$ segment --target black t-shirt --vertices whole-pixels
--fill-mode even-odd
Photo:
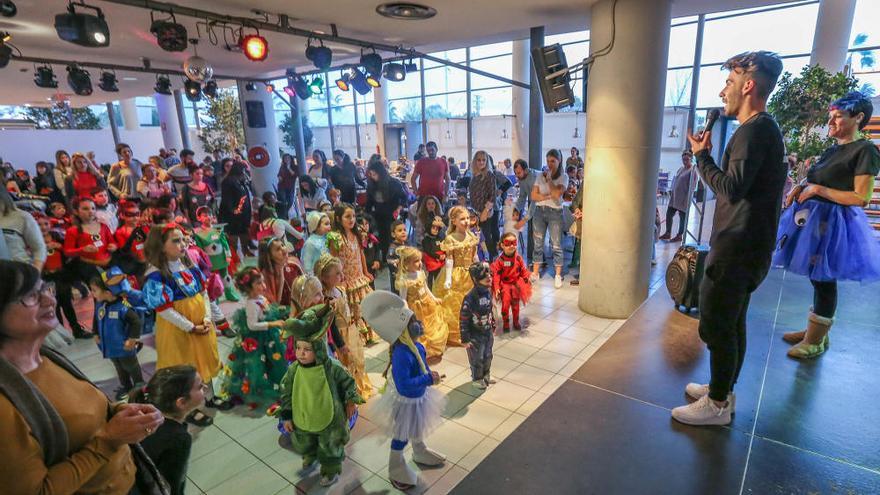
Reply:
[[[707,267],[719,262],[729,262],[748,273],[762,279],[769,269],[771,256],[775,246],[776,233],[781,207],[782,192],[786,179],[786,168],[782,161],[784,149],[782,136],[776,121],[768,113],[762,112],[742,124],[731,138],[723,154],[721,166],[716,166],[708,151],[701,151],[697,155],[699,173],[717,197]]]
[[[880,151],[872,142],[865,140],[858,140],[844,145],[834,145],[823,153],[819,160],[808,170],[807,181],[811,183],[843,191],[854,191],[854,177],[860,175],[867,175],[876,176],[880,171]]]
[[[186,482],[186,472],[192,444],[192,438],[188,432],[186,424],[167,418],[154,433],[143,440],[141,445],[152,460],[159,471],[170,485],[173,495],[183,495]]]

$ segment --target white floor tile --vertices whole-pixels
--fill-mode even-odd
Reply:
[[[552,321],[547,319],[541,319],[528,326],[527,331],[539,333],[555,337],[568,328],[569,324],[560,323],[556,321]]]
[[[559,372],[560,375],[568,377],[575,373],[586,361],[574,358],[566,364]]]
[[[189,428],[193,438],[193,443],[190,456],[190,461],[196,460],[212,452],[233,442],[232,438],[222,431],[215,427],[211,426],[194,432],[192,427]]]
[[[452,466],[449,470],[432,485],[426,492],[427,495],[444,495],[448,493],[466,477],[469,472],[460,466]]]
[[[251,467],[246,471],[239,474],[223,482],[207,492],[210,495],[238,495],[242,494],[253,495],[273,495],[290,486],[292,494],[292,487],[288,481],[264,464],[260,463]]]
[[[497,355],[519,362],[523,362],[538,351],[538,348],[517,342],[510,342],[500,349],[498,350]]]
[[[556,391],[567,379],[565,376],[557,374],[552,378],[543,386],[541,388],[538,392],[544,393],[549,395]]]
[[[528,399],[523,405],[518,408],[516,412],[523,415],[528,416],[532,414],[550,395],[545,393],[540,392],[536,392],[533,396]]]
[[[449,361],[453,363],[458,364],[462,366],[469,366],[468,363],[466,351],[463,347],[450,347],[445,351],[443,359],[445,361]]]
[[[419,482],[417,486],[405,492],[408,495],[423,495],[446,474],[454,465],[448,462],[439,467],[430,467],[420,466],[416,464],[411,460],[411,456],[407,454],[406,456],[409,466],[418,474]],[[387,469],[377,474],[387,481],[388,475]]]
[[[571,359],[570,357],[560,354],[545,350],[539,350],[530,356],[524,363],[539,368],[555,373],[558,373]]]
[[[583,316],[571,325],[575,327],[598,331],[603,332],[614,320],[602,318],[587,314],[583,314]]]
[[[587,347],[586,343],[557,336],[557,337],[549,341],[542,349],[568,356],[573,357],[580,353],[583,349]]]
[[[494,404],[480,400],[476,400],[463,409],[466,413],[452,420],[459,424],[484,435],[487,435],[493,431],[506,419],[512,414],[512,412]]]
[[[370,471],[378,473],[387,467],[388,463],[388,455],[391,443],[391,439],[381,432],[377,430],[366,435],[361,439],[356,442],[349,443],[347,450],[349,456],[356,462]]]
[[[302,478],[295,484],[298,489],[309,494],[343,495],[357,488],[375,474],[361,466],[353,460],[346,458],[342,465],[342,471],[337,482],[333,485],[329,487],[323,487],[319,484],[321,476],[317,468],[307,476]]]
[[[526,416],[521,414],[515,413],[510,416],[489,435],[492,438],[499,441],[505,440],[526,418]]]
[[[481,442],[468,453],[465,457],[458,461],[457,465],[465,469],[470,471],[476,468],[501,442],[490,437],[485,437]]]
[[[597,337],[601,335],[601,331],[592,330],[576,326],[578,325],[573,325],[558,334],[559,337],[583,343],[587,345],[591,344]]]
[[[259,460],[238,444],[231,443],[189,464],[188,471],[188,477],[203,490],[207,492],[239,474],[248,470]]]
[[[516,343],[525,344],[537,348],[542,348],[553,339],[553,336],[538,332],[534,332],[530,330],[525,330],[519,333],[513,334],[511,341]]]
[[[480,397],[480,399],[504,408],[512,412],[518,408],[535,393],[535,391],[507,381],[503,379],[499,379],[496,384],[490,385]]]
[[[447,397],[447,402],[442,415],[446,418],[456,418],[462,410],[474,401],[476,400],[476,397],[463,392],[457,389],[452,389],[441,384],[440,389]]]
[[[380,494],[384,495],[399,494],[405,494],[406,492],[399,491],[392,486],[391,483],[379,475],[374,475],[358,487],[349,492],[350,495],[375,495]]]
[[[447,462],[455,464],[471,451],[485,436],[475,432],[453,421],[448,421],[443,424],[435,431],[429,435],[425,442],[430,448],[446,456]]]
[[[510,382],[535,391],[539,390],[556,375],[551,372],[525,364],[520,364],[517,368],[510,372],[504,379]]]

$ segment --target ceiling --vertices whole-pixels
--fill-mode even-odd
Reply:
[[[438,9],[433,19],[418,21],[404,21],[385,18],[375,13],[378,0],[326,0],[322,2],[298,0],[177,0],[180,5],[230,15],[257,18],[251,9],[277,14],[287,14],[296,28],[329,32],[331,22],[337,25],[339,35],[371,42],[410,47],[426,52],[529,37],[529,27],[545,25],[547,35],[582,30],[589,26],[589,8],[597,0],[442,0],[417,0]],[[150,12],[144,9],[94,0],[87,1],[103,10],[111,30],[110,47],[86,48],[59,40],[54,29],[54,15],[65,11],[67,2],[63,0],[15,0],[19,14],[12,18],[0,18],[0,31],[8,31],[14,36],[12,41],[25,56],[135,66],[140,66],[142,58],[148,58],[154,68],[178,69],[192,51],[172,53],[160,50],[149,31]],[[53,67],[60,84],[57,90],[37,88],[33,83],[33,64],[14,61],[0,71],[0,105],[45,105],[59,91],[77,106],[136,96],[152,95],[155,78],[151,74],[117,72],[120,93],[103,93],[96,85],[99,69],[90,69],[95,90],[89,98],[73,95],[66,83],[66,74],[62,66]],[[222,33],[218,30],[219,46],[212,46],[203,28],[197,51],[213,65],[216,74],[247,78],[279,77],[289,67],[314,68],[304,57],[305,39],[275,32],[263,32],[269,43],[269,56],[264,62],[250,62],[240,53],[229,52],[223,46]],[[673,17],[783,3],[779,0],[673,0]],[[334,63],[359,57],[358,47],[327,43],[334,51]],[[191,38],[197,34],[196,18],[178,16],[177,21],[186,26]],[[172,77],[173,86],[181,87],[180,78]]]

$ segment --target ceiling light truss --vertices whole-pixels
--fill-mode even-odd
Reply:
[[[104,2],[197,18],[203,21],[204,26],[218,25],[224,27],[224,39],[226,35],[225,29],[231,26],[239,26],[239,37],[242,28],[250,28],[261,31],[278,33],[323,41],[400,54],[408,58],[421,58],[478,75],[526,89],[530,89],[530,85],[525,82],[508,79],[489,72],[469,67],[465,65],[429,55],[410,48],[379,43],[375,43],[338,35],[335,31],[330,34],[320,33],[290,26],[286,15],[277,15],[278,22],[270,22],[268,14],[264,13],[257,19],[219,14],[214,12],[170,3],[151,0],[104,0]],[[316,74],[326,70],[318,70],[300,73],[304,76]],[[209,32],[209,42],[214,43]],[[227,48],[233,48],[227,41]],[[336,70],[331,67],[325,71]]]

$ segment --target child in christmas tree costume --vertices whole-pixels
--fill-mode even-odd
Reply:
[[[276,402],[280,396],[280,382],[287,369],[287,362],[284,357],[284,341],[281,335],[286,309],[278,306],[271,306],[265,296],[266,286],[261,272],[256,267],[245,267],[235,276],[236,289],[247,296],[244,308],[237,309],[233,317],[233,322],[239,335],[224,372],[225,376],[222,387],[223,394],[236,402],[241,401],[252,409]]]
[[[324,339],[335,315],[329,304],[322,304],[306,310],[296,318],[287,320],[284,324],[284,332],[293,336],[296,341],[296,360],[288,369],[281,382],[281,407],[279,412],[284,428],[290,435],[292,449],[303,457],[303,469],[308,469],[320,462],[321,486],[330,486],[338,480],[345,454],[345,447],[350,438],[349,419],[357,412],[357,405],[364,402],[357,392],[355,381],[339,362],[329,357]]]
[[[446,261],[433,285],[433,294],[443,301],[443,305],[446,309],[447,325],[449,330],[448,345],[455,346],[461,346],[461,330],[458,316],[461,308],[462,301],[473,286],[468,270],[473,261],[479,261],[476,253],[479,240],[470,230],[470,220],[467,208],[460,206],[454,206],[449,213],[449,228],[445,238],[440,245],[440,249],[446,253]]]
[[[236,302],[240,299],[233,287],[233,283],[229,270],[235,268],[230,266],[231,252],[226,235],[222,229],[223,225],[214,225],[213,215],[208,207],[199,207],[196,214],[201,227],[194,230],[195,243],[208,254],[212,267],[212,271],[218,274],[224,282],[225,296],[228,301]]]
[[[356,381],[359,394],[364,400],[368,400],[372,395],[372,385],[365,369],[365,363],[364,348],[356,327],[351,325],[351,313],[346,296],[339,288],[342,277],[342,264],[339,259],[329,254],[323,254],[315,265],[314,270],[323,287],[325,300],[329,301],[336,315],[334,323],[347,344],[347,352],[339,352],[337,357]]]
[[[510,331],[510,321],[507,316],[512,311],[512,323],[515,330],[522,330],[519,315],[520,303],[526,304],[531,296],[530,272],[518,250],[517,234],[513,232],[507,232],[501,236],[500,242],[502,253],[491,265],[493,276],[493,293],[496,299],[501,301],[501,311],[503,322],[503,329],[505,333]]]
[[[414,247],[406,246],[397,249],[401,268],[398,277],[396,286],[402,299],[406,301],[407,305],[414,313],[416,318],[424,324],[424,332],[419,341],[425,346],[429,362],[439,361],[445,350],[449,332],[441,300],[434,296],[429,289],[426,276],[422,268],[422,253]]]
[[[362,302],[363,315],[370,326],[385,340],[391,344],[389,349],[391,377],[385,387],[385,391],[374,408],[375,412],[371,417],[385,429],[392,439],[389,461],[389,480],[396,489],[405,490],[418,484],[418,475],[408,465],[403,456],[403,450],[410,440],[413,444],[413,461],[424,466],[439,466],[445,462],[445,456],[429,449],[423,441],[441,422],[441,413],[445,405],[445,396],[430,385],[439,385],[440,375],[426,366],[425,348],[417,341],[422,333],[422,325],[400,297],[388,291],[376,291],[367,295]]]

